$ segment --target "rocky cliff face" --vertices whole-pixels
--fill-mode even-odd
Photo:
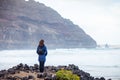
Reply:
[[[67,47],[65,48],[79,47],[83,47],[87,48],[96,47],[96,42],[88,35],[78,26],[73,24],[70,20],[62,18],[57,12],[41,3],[36,2],[33,0],[26,1],[22,0],[0,0],[0,49],[31,49],[36,48],[40,39],[44,39],[46,44],[49,48],[62,48]]]

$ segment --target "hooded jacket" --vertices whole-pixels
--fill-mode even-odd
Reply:
[[[41,46],[38,46],[37,49],[37,53],[39,56],[38,57],[38,61],[46,61],[47,49],[45,45]],[[42,51],[42,55],[41,53]]]

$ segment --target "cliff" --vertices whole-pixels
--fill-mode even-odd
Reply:
[[[96,47],[96,41],[94,40],[87,34],[77,25],[73,24],[69,19],[66,19],[62,18],[60,14],[59,14],[54,10],[49,7],[48,7],[41,3],[36,2],[33,0],[26,1],[22,0],[0,0],[0,49],[33,49],[37,46],[40,39],[44,39],[46,44],[49,48],[66,48],[79,47],[88,48],[92,48]]]

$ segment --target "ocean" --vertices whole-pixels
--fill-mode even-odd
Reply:
[[[46,58],[46,62],[45,65],[47,66],[51,66],[66,65],[73,64],[77,65],[80,69],[91,74],[91,76],[98,77],[105,77],[106,79],[111,78],[113,80],[120,80],[120,49],[88,49],[83,49],[77,48],[75,49],[48,49],[48,54]],[[4,51],[0,51],[0,70],[7,69],[14,66],[18,65],[20,63],[31,65],[38,64],[38,55],[36,54],[36,50],[2,50]]]

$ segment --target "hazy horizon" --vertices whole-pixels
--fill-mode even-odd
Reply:
[[[43,3],[47,6],[52,8],[58,12],[62,17],[69,19],[75,24],[78,25],[88,34],[95,40],[96,40],[97,44],[106,44],[116,45],[120,45],[120,40],[119,36],[120,32],[120,1],[118,0],[90,0],[92,1],[86,0],[35,0],[38,1],[41,3]]]

